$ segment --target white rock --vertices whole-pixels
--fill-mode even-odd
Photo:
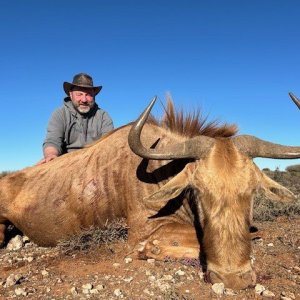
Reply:
[[[93,285],[89,283],[82,285],[82,289],[84,289],[91,290],[93,287]]]
[[[126,264],[130,263],[134,260],[130,257],[126,257],[124,260]]]
[[[262,296],[267,297],[275,297],[275,294],[272,292],[268,290],[264,290],[262,293]]]
[[[119,268],[120,266],[120,264],[118,263],[114,263],[113,266],[115,268]]]
[[[179,276],[184,276],[185,274],[185,272],[181,270],[178,270],[178,271],[174,273]]]
[[[24,235],[22,238],[23,243],[26,244],[24,243],[29,243],[30,241],[29,237],[28,237]]]
[[[220,295],[224,294],[225,286],[224,288],[224,283],[216,283],[212,285],[212,289],[214,293]]]
[[[203,280],[205,276],[204,272],[200,271],[199,270],[198,275],[201,280]]]
[[[103,290],[105,287],[104,285],[100,284],[96,286],[95,289],[97,289],[99,291]]]
[[[154,294],[154,293],[150,291],[146,288],[146,289],[143,290],[143,294],[144,293],[148,295],[153,296]]]
[[[166,274],[167,275],[163,275],[163,280],[170,281],[172,281],[174,279],[172,275]]]
[[[119,297],[120,296],[122,295],[122,291],[119,289],[115,289],[114,291],[114,295]]]
[[[274,247],[274,244],[272,243],[267,244],[268,247]]]
[[[31,262],[35,259],[31,256],[30,256],[25,259],[29,262]]]
[[[263,286],[259,284],[256,284],[255,288],[255,292],[258,294],[260,294],[265,290],[267,289]]]
[[[49,276],[49,272],[46,270],[42,270],[41,274],[42,274],[43,277],[45,277]]]
[[[27,296],[28,293],[26,292],[24,288],[18,287],[20,288],[16,288],[15,291],[14,291],[17,296]]]
[[[129,278],[125,278],[124,281],[128,283],[132,282],[133,281],[133,277],[127,277]]]
[[[23,246],[23,241],[22,236],[18,235],[17,235],[9,241],[7,245],[7,249],[10,250],[18,250],[22,248]]]
[[[78,295],[78,292],[76,287],[72,287],[71,290],[70,289],[72,295],[74,296]]]
[[[156,263],[155,262],[155,259],[147,259],[147,263],[152,264]]]
[[[148,280],[152,282],[156,281],[156,277],[152,275],[148,277]]]
[[[229,288],[225,288],[224,293],[225,295],[232,296],[237,295],[237,293],[233,290]]]
[[[22,277],[22,275],[18,274],[16,275],[12,274],[8,276],[6,280],[5,287],[9,287],[15,285]]]

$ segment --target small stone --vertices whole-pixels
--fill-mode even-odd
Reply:
[[[124,260],[126,264],[130,263],[134,260],[130,257],[126,257]]]
[[[22,276],[23,275],[18,274],[16,275],[12,274],[8,276],[6,280],[5,287],[9,287],[14,285],[18,283],[21,280]]]
[[[22,238],[22,240],[23,244],[27,244],[31,242],[30,241],[29,237],[28,237],[24,235]]]
[[[155,259],[147,259],[147,263],[152,264],[156,263],[155,262]]]
[[[178,270],[178,271],[174,273],[179,276],[184,276],[185,274],[185,272],[181,270]]]
[[[203,280],[205,276],[204,272],[200,271],[199,270],[198,275],[201,280]]]
[[[17,235],[9,241],[7,245],[7,249],[10,250],[18,250],[22,248],[23,247],[23,243],[22,236],[18,235]]]
[[[95,288],[96,289],[91,289],[90,292],[90,294],[99,294],[99,291]]]
[[[230,296],[234,296],[238,294],[233,290],[229,288],[225,288],[224,293],[224,294]]]
[[[119,268],[120,266],[120,264],[118,263],[114,263],[113,266],[115,268]]]
[[[267,297],[275,297],[275,294],[272,292],[268,290],[264,290],[262,293],[262,296]]]
[[[82,289],[84,289],[91,290],[93,287],[93,285],[89,283],[82,285]]]
[[[78,292],[76,287],[72,287],[71,290],[70,289],[72,295],[74,296],[78,295]]]
[[[146,288],[146,289],[143,290],[143,294],[144,293],[148,295],[153,296],[154,294],[154,293],[150,291]]]
[[[25,259],[29,262],[31,262],[35,259],[31,256],[30,256]]]
[[[172,281],[174,279],[172,275],[168,274],[164,275],[163,274],[163,279],[167,281]]]
[[[95,289],[97,289],[99,291],[103,290],[104,288],[105,290],[105,286],[102,284],[100,284],[96,286]]]
[[[42,274],[43,277],[45,277],[49,276],[49,272],[46,270],[42,270],[41,274]]]
[[[14,291],[17,296],[27,296],[28,293],[26,292],[24,288],[16,288],[15,291]]]
[[[120,296],[122,295],[122,291],[119,289],[115,289],[114,291],[114,295],[119,297]]]
[[[133,281],[133,277],[127,277],[129,278],[125,278],[124,281],[128,283],[132,282]]]
[[[259,284],[256,284],[255,288],[255,292],[258,294],[261,294],[265,289],[265,287]]]
[[[212,285],[212,289],[215,294],[220,295],[224,294],[225,286],[224,288],[224,283],[216,283]]]
[[[267,244],[268,247],[274,247],[274,244],[272,243]]]

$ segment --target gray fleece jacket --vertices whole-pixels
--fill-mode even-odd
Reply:
[[[48,124],[46,137],[43,144],[43,149],[48,146],[53,146],[59,151],[59,155],[83,148],[86,145],[100,138],[100,137],[114,128],[112,120],[108,113],[103,110],[96,103],[88,114],[83,115],[76,111],[69,97],[64,98],[64,105],[53,112]]]

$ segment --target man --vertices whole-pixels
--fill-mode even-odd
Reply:
[[[81,73],[74,76],[72,83],[64,82],[63,86],[64,90],[67,95],[64,99],[64,105],[56,110],[52,115],[48,124],[46,137],[43,146],[44,159],[37,163],[40,164],[48,162],[65,153],[83,148],[85,145],[94,141],[113,129],[113,123],[109,114],[99,107],[95,101],[95,97],[101,90],[103,86],[93,86],[93,80],[91,76],[85,73]]]

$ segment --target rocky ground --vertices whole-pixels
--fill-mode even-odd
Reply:
[[[297,210],[292,215],[279,213],[268,220],[256,220],[255,225],[260,229],[252,241],[253,251],[252,258],[258,277],[258,283],[254,289],[239,291],[225,289],[221,284],[213,286],[204,282],[202,270],[198,262],[189,260],[177,261],[167,260],[163,262],[152,260],[143,261],[127,255],[126,241],[111,243],[81,251],[77,250],[66,251],[65,247],[45,248],[39,247],[31,242],[25,237],[17,234],[13,237],[5,248],[0,249],[0,299],[145,299],[180,299],[184,300],[201,299],[283,299],[300,299],[300,217]],[[299,178],[294,179],[299,183]]]

